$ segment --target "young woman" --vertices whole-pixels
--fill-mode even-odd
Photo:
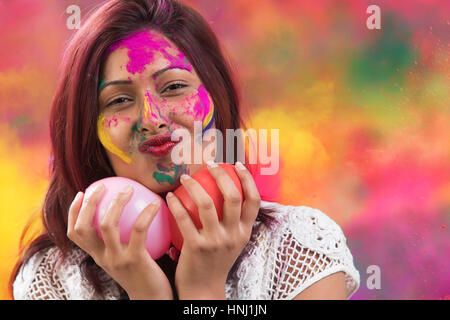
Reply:
[[[334,221],[318,210],[303,206],[286,206],[261,199],[250,171],[240,162],[235,162],[235,170],[242,184],[243,198],[223,169],[208,158],[197,164],[173,164],[170,151],[175,145],[166,140],[175,129],[184,129],[191,133],[192,145],[199,142],[205,149],[211,142],[194,140],[194,122],[200,122],[203,130],[213,128],[222,131],[242,128],[237,91],[215,35],[202,17],[191,8],[173,0],[112,0],[97,9],[70,42],[63,59],[61,76],[51,110],[50,123],[53,163],[51,169],[51,178],[42,213],[45,231],[31,243],[16,266],[11,278],[11,289],[16,299],[346,299],[356,291],[359,285],[359,274],[355,267],[342,230]],[[153,260],[145,250],[146,231],[159,207],[158,203],[151,204],[142,211],[135,224],[129,243],[121,243],[118,234],[117,222],[133,191],[130,187],[119,193],[109,207],[100,225],[103,241],[91,224],[96,207],[105,189],[103,185],[87,195],[81,192],[96,180],[111,176],[127,177],[142,184],[165,199],[184,237],[182,253],[171,250],[159,260]],[[219,222],[212,200],[201,186],[189,176],[206,166],[224,196],[224,218]],[[198,208],[203,228],[196,229],[178,198],[172,193],[182,183]],[[152,149],[159,140],[167,143]]]

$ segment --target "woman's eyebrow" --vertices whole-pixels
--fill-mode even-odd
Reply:
[[[108,82],[105,82],[102,80],[99,86],[99,93],[105,88],[108,86],[113,85],[127,85],[132,84],[132,81],[130,80],[116,80]]]
[[[152,77],[154,80],[159,76],[165,72],[172,69],[178,69],[185,70],[189,72],[191,72],[190,68],[189,66],[179,65],[172,65],[167,67],[166,67],[153,73]]]
[[[108,86],[113,85],[127,85],[132,84],[132,80],[116,80],[108,82],[104,82],[104,80],[102,79],[99,86],[99,93],[105,88]],[[185,71],[191,72],[191,70],[189,66],[177,65],[173,65],[164,68],[153,73],[152,78],[155,79],[159,76],[165,72],[169,70],[176,69],[187,70]]]

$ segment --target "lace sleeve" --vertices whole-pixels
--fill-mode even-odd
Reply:
[[[286,213],[285,220],[276,241],[276,245],[272,248],[274,257],[276,256],[274,265],[273,294],[273,299],[292,299],[308,287],[327,276],[340,271],[345,272],[347,299],[358,289],[360,280],[359,273],[353,265],[353,259],[349,249],[346,244],[346,239],[342,230],[333,220],[319,210],[303,206],[296,207],[290,206],[285,206]]]
[[[86,257],[86,253],[79,249],[74,249],[66,259],[62,260],[59,249],[55,247],[51,247],[35,254],[20,268],[13,285],[13,295],[15,300],[96,300],[101,298],[96,292],[92,285],[83,277],[80,266],[81,261]],[[118,299],[121,293],[115,282],[103,272],[102,277],[105,285],[104,290],[105,299]]]
[[[50,250],[44,250],[46,251],[41,251],[35,254],[28,260],[26,264],[21,267],[15,279],[13,286],[13,295],[15,300],[59,300],[67,298],[63,290],[59,279],[55,279],[48,270],[49,264],[47,263]]]

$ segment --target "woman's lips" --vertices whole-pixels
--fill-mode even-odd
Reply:
[[[148,153],[157,157],[162,157],[167,155],[168,154],[169,154],[172,149],[177,143],[178,142],[170,142],[163,144],[164,145],[150,147],[144,152],[147,153]]]
[[[139,151],[143,153],[147,153],[157,157],[163,157],[169,154],[175,145],[179,143],[182,140],[180,139],[177,141],[171,141],[171,135],[166,135],[162,136],[156,136],[151,138],[144,142],[139,145]]]

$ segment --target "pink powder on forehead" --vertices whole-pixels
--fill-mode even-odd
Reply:
[[[145,70],[145,66],[154,61],[154,55],[158,52],[162,53],[165,58],[171,62],[171,66],[181,67],[191,71],[192,69],[186,57],[181,51],[174,47],[160,36],[152,33],[150,30],[144,30],[135,33],[119,41],[111,46],[108,50],[107,55],[119,48],[127,48],[129,61],[126,67],[128,72],[132,74],[141,73]],[[173,56],[166,51],[170,47],[178,52],[177,56]]]

